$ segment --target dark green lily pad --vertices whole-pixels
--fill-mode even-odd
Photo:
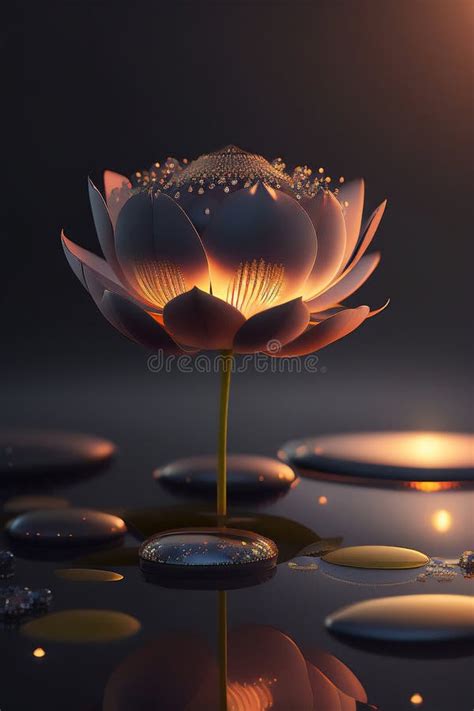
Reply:
[[[93,552],[74,561],[74,565],[81,567],[88,566],[102,566],[111,567],[138,566],[138,547],[123,547]]]
[[[332,538],[321,539],[300,550],[297,556],[302,556],[321,557],[326,554],[341,547],[343,541],[343,537],[336,537]]]

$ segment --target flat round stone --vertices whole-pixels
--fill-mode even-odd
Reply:
[[[105,543],[124,535],[127,530],[125,523],[121,518],[104,512],[82,508],[71,508],[62,509],[33,511],[21,515],[8,522],[6,529],[7,534],[16,542],[31,545],[85,545],[95,543]]]
[[[338,610],[327,617],[325,623],[327,628],[333,633],[360,639],[399,642],[436,642],[460,640],[474,640],[474,598],[463,595],[435,594],[421,594],[380,598],[360,602]]]
[[[78,472],[99,466],[109,460],[117,449],[112,442],[92,435],[77,433],[42,430],[0,430],[0,481],[10,479],[28,478],[51,475],[65,475]]]
[[[260,456],[232,454],[227,458],[227,488],[228,496],[232,498],[245,497],[258,497],[277,496],[287,492],[297,478],[295,472],[286,464],[278,460]],[[212,455],[208,456],[198,456],[176,460],[156,470],[153,475],[155,480],[161,485],[177,493],[194,495],[198,494],[215,500],[217,484],[217,458]]]
[[[418,551],[400,547],[371,545],[369,546],[358,546],[338,548],[325,554],[322,558],[325,562],[333,565],[357,568],[374,569],[389,569],[396,570],[418,568],[426,565],[429,561],[429,557]]]
[[[278,555],[277,544],[264,536],[248,531],[236,529],[195,527],[191,529],[181,529],[166,531],[151,537],[142,544],[139,550],[140,566],[145,573],[164,572],[174,575],[202,575],[206,573],[213,575],[249,573],[256,569],[264,571],[275,567]]]
[[[323,435],[319,437],[292,441],[285,444],[279,453],[280,458],[301,469],[301,474],[313,471],[359,478],[428,482],[474,481],[474,435],[465,433],[443,432],[408,432],[376,432]]]
[[[25,636],[43,641],[74,643],[105,643],[127,638],[137,633],[141,628],[140,622],[135,618],[125,613],[103,609],[77,609],[52,613],[26,623],[21,628],[21,633]]]

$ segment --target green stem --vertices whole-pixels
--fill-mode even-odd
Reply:
[[[219,429],[218,442],[217,495],[217,514],[220,524],[227,515],[227,442],[228,414],[231,376],[233,359],[232,350],[224,350],[222,354],[221,386],[220,393]]]
[[[219,706],[220,711],[227,711],[227,669],[228,665],[227,650],[227,599],[225,591],[218,591],[218,645],[219,667],[219,697],[220,701]]]

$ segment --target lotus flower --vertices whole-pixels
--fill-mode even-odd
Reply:
[[[245,625],[228,631],[226,695],[228,711],[332,711],[351,711],[377,709],[368,703],[366,691],[352,670],[336,657],[322,649],[302,650],[292,638],[272,627],[260,625]],[[147,643],[124,659],[111,675],[106,685],[103,700],[103,711],[155,710],[159,698],[161,711],[209,711],[223,708],[219,701],[219,659],[215,659],[206,645],[200,638],[185,634],[171,634]]]
[[[62,239],[68,261],[106,319],[126,336],[150,349],[172,352],[220,349],[241,353],[264,352],[274,356],[300,356],[322,348],[353,331],[374,313],[365,305],[349,309],[341,303],[367,280],[379,263],[380,253],[366,254],[384,212],[385,201],[374,211],[361,231],[364,191],[363,180],[341,185],[335,192],[329,189],[328,179],[319,172],[314,180],[306,167],[296,169],[290,176],[281,160],[270,163],[261,157],[231,146],[187,164],[170,159],[134,176],[134,186],[125,176],[105,171],[105,200],[90,180],[89,195],[96,229],[105,260],[71,242],[63,233]]]
[[[380,254],[364,254],[373,238],[385,208],[385,201],[376,209],[360,233],[365,188],[361,180],[330,191],[330,180],[320,169],[315,179],[308,167],[298,167],[289,175],[280,159],[270,163],[262,157],[231,146],[220,151],[202,156],[189,164],[172,159],[134,176],[134,184],[125,177],[107,170],[104,175],[105,200],[89,180],[89,194],[95,226],[105,260],[72,243],[63,233],[62,238],[68,262],[107,320],[129,338],[153,350],[194,353],[202,349],[224,351],[218,456],[218,515],[226,515],[226,436],[232,354],[263,352],[280,357],[304,355],[320,349],[350,333],[376,312],[363,305],[350,309],[340,303],[366,281],[379,263]]]

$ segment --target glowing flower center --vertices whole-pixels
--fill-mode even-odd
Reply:
[[[134,270],[136,280],[142,293],[148,300],[159,308],[163,308],[170,300],[183,293],[187,290],[182,272],[176,264],[165,261],[159,262],[146,262],[135,265]]]
[[[263,259],[255,260],[248,262],[241,262],[237,271],[227,290],[226,301],[239,310],[247,316],[268,307],[278,298],[284,283],[284,267],[280,264],[267,263]]]

